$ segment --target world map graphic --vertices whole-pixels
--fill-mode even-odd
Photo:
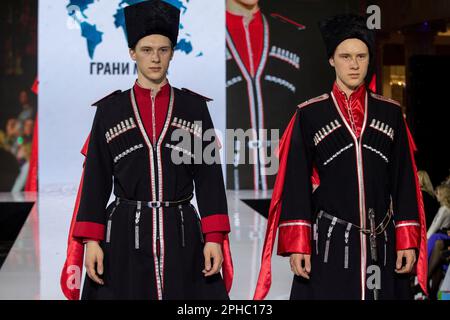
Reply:
[[[67,14],[77,22],[81,30],[81,36],[85,39],[88,53],[90,60],[94,59],[95,52],[96,48],[102,44],[105,30],[99,30],[95,22],[90,20],[90,18],[86,13],[87,9],[97,4],[102,1],[112,1],[110,0],[70,0],[67,6]],[[117,28],[121,28],[126,41],[126,32],[124,10],[126,6],[135,4],[146,0],[120,0],[117,6],[116,13],[113,15],[111,23]],[[202,56],[202,52],[195,53],[190,34],[184,31],[184,27],[180,23],[180,36],[175,49],[186,54],[196,54],[197,57]],[[180,9],[181,15],[185,15],[188,10],[190,0],[163,0],[166,2]]]

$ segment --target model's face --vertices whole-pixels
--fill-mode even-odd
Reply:
[[[169,68],[170,62],[173,56],[173,50],[171,42],[166,36],[156,34],[147,36],[139,40],[134,49],[130,49],[130,56],[137,64],[138,72],[149,81],[158,84],[165,80],[168,68]]]
[[[337,46],[333,57],[329,59],[329,62],[335,69],[337,81],[344,85],[350,89],[354,89],[363,83],[366,76],[369,64],[369,51],[367,46],[362,40],[351,38],[353,39],[346,39]]]

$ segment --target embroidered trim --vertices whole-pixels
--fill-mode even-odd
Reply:
[[[249,107],[251,128],[256,129],[256,117],[254,89],[253,82],[251,76],[245,66],[238,52],[227,29],[226,36],[226,41],[228,45],[236,63],[245,79],[247,83],[247,93],[249,101]],[[259,183],[259,174],[257,170],[258,166],[256,162],[253,166],[253,177],[254,189],[258,189]],[[257,150],[253,150],[253,155],[256,160],[257,158]],[[255,130],[252,130],[253,139],[258,139],[255,136]]]
[[[243,78],[241,76],[237,76],[235,77],[234,77],[226,82],[226,86],[227,88],[239,82],[243,81]]]
[[[320,129],[314,136],[314,143],[316,147],[323,139],[324,139],[330,134],[334,131],[342,126],[337,119],[330,122],[330,123]]]
[[[139,144],[134,146],[130,148],[129,148],[115,157],[114,159],[114,163],[116,163],[121,159],[134,151],[139,149],[142,148],[143,148],[143,144]]]
[[[311,224],[310,223],[302,222],[291,222],[289,223],[283,223],[279,225],[279,228],[283,227],[292,226],[305,226],[311,228]]]
[[[228,31],[226,31],[226,42],[235,61],[247,83],[247,93],[249,100],[249,104],[250,118],[252,130],[252,138],[257,141],[259,129],[263,129],[264,120],[262,92],[260,79],[267,61],[269,48],[269,28],[267,20],[264,14],[262,16],[263,22],[264,38],[262,56],[254,78],[244,64],[238,52]],[[261,180],[262,189],[267,190],[267,177],[265,174],[265,166],[260,166],[260,162],[256,161],[253,165],[253,175],[254,189],[258,191]],[[253,153],[254,159],[258,159],[258,150],[253,148]],[[264,158],[263,150],[259,150],[259,154],[263,160]],[[254,84],[253,79],[257,79]]]
[[[300,65],[300,57],[296,54],[285,49],[280,48],[276,46],[272,46],[269,56],[280,59],[281,60],[290,64],[296,68],[297,69],[299,69]]]
[[[370,125],[370,127],[381,132],[382,133],[386,135],[392,140],[394,139],[394,130],[388,125],[387,124],[375,119],[372,119],[372,121]]]
[[[138,111],[138,108],[133,90],[130,91],[130,96],[133,109],[139,128],[148,148],[149,153],[150,175],[152,188],[151,189],[152,199],[162,199],[163,188],[161,154],[161,143],[167,132],[172,114],[174,103],[174,90],[172,86],[171,90],[168,110],[164,126],[156,145],[156,159],[158,162],[158,187],[156,184],[154,158],[155,156],[153,146],[147,135]],[[152,243],[155,272],[158,300],[162,300],[164,283],[164,234],[162,217],[162,208],[154,208],[152,211],[153,229],[152,236]],[[157,249],[156,224],[156,218],[155,213],[159,213],[158,210],[161,210],[159,217],[160,237],[159,246]],[[158,249],[160,253],[160,259],[158,262]],[[159,189],[159,195],[157,198],[156,190]]]
[[[350,148],[353,146],[353,143],[350,143],[350,144],[345,147],[344,147],[338,151],[331,157],[323,163],[323,165],[327,165],[328,164],[341,154],[341,153]]]
[[[115,126],[111,128],[105,133],[105,138],[106,136],[107,143],[109,143],[120,135],[131,129],[136,128],[136,125],[133,118],[131,117],[127,119],[126,119]]]
[[[356,165],[358,180],[358,189],[360,217],[360,226],[365,228],[367,216],[365,209],[365,196],[364,175],[364,171],[362,155],[361,141],[367,125],[367,116],[369,112],[368,98],[368,94],[365,95],[365,108],[363,124],[360,135],[360,141],[356,136],[346,121],[339,107],[333,92],[331,90],[331,96],[336,109],[352,138],[355,143],[355,151],[357,166]],[[360,233],[360,255],[361,299],[365,301],[366,293],[366,283],[367,249],[367,243],[366,236]]]
[[[308,100],[302,103],[297,106],[298,108],[302,108],[307,106],[313,103],[321,101],[329,98],[328,92],[319,96]]]
[[[171,125],[172,126],[185,130],[196,136],[200,138],[202,138],[202,127],[196,124],[197,123],[192,123],[188,121],[174,117],[172,122]]]
[[[166,120],[162,131],[158,141],[156,150],[157,154],[158,170],[158,188],[159,190],[158,201],[162,201],[164,192],[163,167],[161,151],[161,145],[167,133],[172,115],[174,107],[174,102],[175,96],[173,87],[171,88],[171,92],[168,111]],[[159,233],[160,237],[159,242],[160,246],[159,248],[160,252],[159,269],[159,277],[158,277],[160,284],[160,300],[162,300],[162,295],[164,288],[165,282],[164,278],[165,274],[165,246],[164,225],[163,216],[164,212],[163,208],[159,208],[155,210],[158,212],[159,210]]]
[[[420,224],[418,223],[401,223],[397,225],[396,224],[395,228],[404,227],[411,226],[415,226],[420,227]]]
[[[296,22],[292,20],[277,13],[272,13],[271,16],[276,19],[278,19],[285,23],[288,23],[293,25],[299,30],[303,30],[307,27],[306,26]]]
[[[383,101],[391,103],[396,105],[400,107],[402,105],[399,102],[394,100],[387,97],[382,96],[374,93],[370,93],[373,98]]]
[[[287,81],[278,77],[273,76],[269,75],[267,75],[263,78],[267,81],[273,82],[283,86],[291,90],[294,94],[296,90],[296,88],[294,85]]]
[[[372,147],[365,144],[363,144],[363,148],[364,147],[377,154],[387,163],[389,163],[389,160],[388,159],[383,153],[376,149]]]
[[[194,154],[188,150],[178,146],[176,146],[172,144],[166,143],[165,146],[169,148],[183,153],[193,158],[194,158]]]
[[[264,129],[264,103],[261,85],[261,78],[268,59],[269,47],[270,31],[268,23],[265,15],[262,15],[263,20],[264,32],[264,36],[263,49],[260,64],[257,69],[256,74],[256,83],[255,81],[257,103],[258,113],[258,124],[257,139],[260,139],[261,132],[260,130]],[[264,164],[266,161],[266,155],[263,149],[258,149],[260,150],[256,150],[259,155],[260,161],[257,161],[258,172],[262,190],[267,190],[267,179],[266,168]],[[258,187],[255,189],[259,189],[259,185]],[[264,135],[262,138],[264,139]]]

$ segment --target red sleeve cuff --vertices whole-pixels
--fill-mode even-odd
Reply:
[[[417,248],[418,250],[420,241],[420,225],[418,221],[412,220],[406,220],[402,221],[398,221],[395,226],[396,230],[396,251]]]
[[[286,256],[290,254],[295,253],[311,254],[311,223],[306,220],[292,220],[281,222],[279,226],[278,239],[278,249],[277,253],[282,256]]]
[[[206,234],[213,232],[219,232],[226,233],[230,232],[230,226],[228,216],[227,214],[213,214],[215,215],[211,215],[201,218],[202,231],[205,235]]]
[[[212,242],[220,244],[223,244],[224,236],[225,235],[221,232],[212,232],[205,235],[205,241],[208,242]]]
[[[73,237],[87,239],[85,238],[91,239],[100,240],[98,241],[104,240],[105,234],[105,227],[103,224],[91,222],[83,222],[77,221],[75,224],[73,232]]]

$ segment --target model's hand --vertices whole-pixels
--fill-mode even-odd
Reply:
[[[302,254],[296,253],[290,255],[290,261],[291,269],[294,274],[298,276],[300,276],[306,279],[309,279],[309,274],[311,271],[311,255],[307,254]]]
[[[416,254],[415,249],[408,249],[406,250],[401,250],[397,251],[397,256],[396,267],[395,272],[402,274],[410,273],[413,269],[414,265],[416,261]],[[405,266],[402,266],[403,257],[404,258],[406,258],[406,262]]]
[[[85,268],[86,266],[87,273],[90,279],[99,284],[102,285],[104,284],[103,280],[98,276],[103,274],[103,256],[104,258],[103,252],[100,246],[97,241],[89,241],[86,245]]]
[[[213,275],[219,272],[221,268],[223,260],[223,256],[221,246],[220,244],[212,242],[207,242],[204,247],[205,269],[201,272],[203,272],[205,277]],[[213,263],[212,265],[211,261],[212,259]]]

